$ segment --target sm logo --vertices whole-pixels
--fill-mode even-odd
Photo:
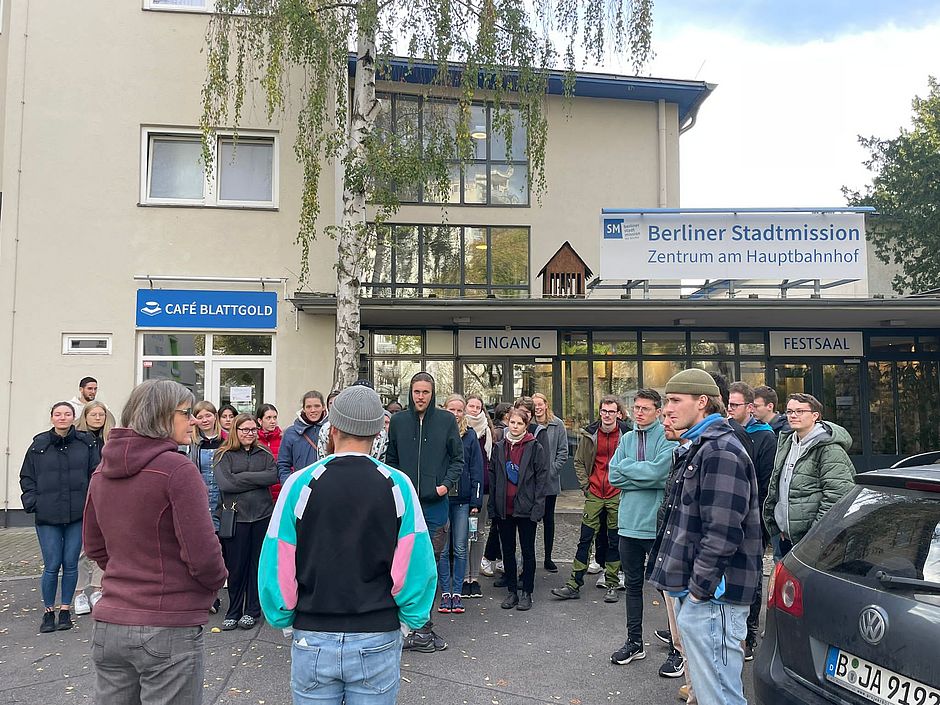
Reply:
[[[603,239],[623,239],[623,226],[624,220],[622,219],[604,219],[603,224]]]

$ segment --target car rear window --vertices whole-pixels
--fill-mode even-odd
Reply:
[[[794,549],[795,556],[811,567],[876,588],[882,587],[874,575],[882,569],[893,575],[940,583],[940,494],[902,489],[865,487],[857,487],[829,511]],[[938,595],[925,596],[925,600],[936,604]]]

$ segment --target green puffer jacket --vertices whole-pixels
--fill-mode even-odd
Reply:
[[[804,452],[796,462],[790,484],[788,513],[790,527],[789,538],[795,545],[826,512],[854,486],[855,469],[847,453],[852,443],[852,437],[846,429],[832,422],[823,421],[822,425],[828,433],[822,436]],[[774,510],[778,500],[778,493],[782,472],[793,441],[794,431],[781,432],[776,451],[773,474],[769,483],[768,494],[763,506],[763,519],[771,537],[781,532],[774,518]]]

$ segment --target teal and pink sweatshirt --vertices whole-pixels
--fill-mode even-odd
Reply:
[[[260,600],[265,617],[273,627],[328,632],[383,632],[398,629],[401,622],[414,630],[424,625],[434,603],[437,575],[432,546],[414,487],[406,474],[359,452],[330,455],[291,475],[281,489],[263,544],[258,575]]]

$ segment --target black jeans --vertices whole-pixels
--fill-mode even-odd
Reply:
[[[499,520],[500,537],[503,550],[504,574],[507,581],[507,588],[510,593],[516,593],[520,588],[517,579],[517,569],[515,555],[517,531],[522,557],[521,591],[532,594],[534,587],[534,578],[536,566],[535,549],[536,523],[528,519],[510,516]]]
[[[755,644],[759,631],[759,621],[761,609],[763,602],[762,590],[763,576],[763,563],[761,563],[761,578],[757,583],[755,596],[753,601],[746,621],[747,627],[747,639]],[[767,548],[767,541],[765,541],[762,547],[762,560]]]
[[[625,581],[625,601],[627,641],[643,645],[642,629],[643,617],[643,592],[645,565],[646,559],[654,543],[654,539],[641,539],[619,536],[619,553]]]
[[[545,498],[545,507],[543,521],[544,557],[545,562],[551,561],[552,557],[555,529],[555,520],[554,513],[557,499],[557,495],[547,495]]]
[[[595,561],[602,567],[606,564],[609,545],[610,541],[607,524],[606,511],[602,511],[599,522],[599,527],[596,535],[595,548]],[[616,535],[613,541],[617,541]]]
[[[483,554],[483,557],[491,561],[502,560],[502,555],[500,539],[499,519],[491,516],[491,526],[487,538]]]
[[[257,619],[262,615],[258,591],[258,566],[263,541],[269,521],[264,519],[254,522],[236,522],[235,535],[229,539],[223,539],[225,563],[229,573],[228,583],[229,605],[225,618],[238,620],[245,614]]]

